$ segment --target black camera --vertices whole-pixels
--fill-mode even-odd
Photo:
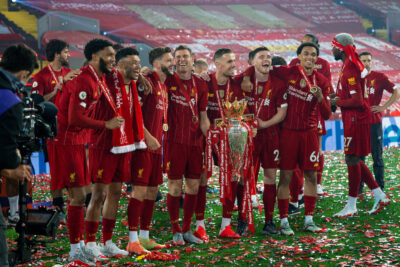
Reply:
[[[17,144],[21,154],[21,164],[29,165],[30,161],[31,153],[40,151],[42,147],[41,142],[47,139],[51,139],[57,136],[57,114],[58,110],[54,104],[50,102],[44,101],[43,96],[36,94],[30,95],[31,88],[28,86],[19,86],[16,93],[21,99],[24,105],[23,110],[22,130],[17,137]],[[54,237],[57,228],[59,224],[57,211],[44,209],[34,210],[27,210],[27,182],[24,182],[19,189],[20,219],[16,226],[16,230],[18,234],[17,245],[17,250],[9,252],[9,262],[10,266],[27,262],[31,260],[32,248],[34,244],[31,240],[26,238],[26,235],[46,235]]]
[[[42,140],[51,139],[57,136],[57,113],[58,111],[56,107],[53,103],[45,101],[41,95],[35,94],[30,96],[30,87],[24,86],[19,91],[21,99],[24,104],[23,113],[23,128],[17,138],[18,147],[24,160],[29,160],[30,154],[41,150],[40,141]]]

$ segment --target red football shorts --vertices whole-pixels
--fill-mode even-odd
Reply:
[[[142,186],[146,186],[155,187],[162,184],[163,180],[162,173],[162,159],[161,154],[153,153],[146,150],[139,150],[134,152],[133,151],[132,160],[132,179],[133,185]]]
[[[317,131],[314,129],[303,131],[294,131],[286,129],[282,129],[280,133],[280,170],[295,170],[297,163],[300,169],[305,170],[319,170],[319,142],[318,138]]]
[[[204,164],[203,155],[203,151],[202,147],[183,144],[171,143],[167,143],[168,154],[168,158],[166,168],[168,175],[168,179],[177,180],[182,179],[184,175],[186,179],[187,178],[194,179],[199,179],[201,175],[205,168]]]
[[[350,121],[346,121],[346,123],[343,123],[344,131],[344,153],[346,154],[360,156],[367,156],[371,151],[370,124],[362,124],[355,122]]]
[[[48,151],[51,180],[50,188],[53,190],[62,189],[66,187],[81,187],[90,184],[90,178],[86,175],[87,169],[85,149],[85,144],[79,145],[68,145],[62,144],[58,142],[48,142],[47,147]]]
[[[257,134],[254,140],[254,144],[253,159],[256,163],[257,158],[261,165],[265,169],[278,168],[279,160],[279,137],[277,132],[274,131],[267,134],[261,133]]]
[[[110,150],[101,149],[89,146],[89,171],[92,183],[100,183],[109,184],[112,182],[129,182],[131,175],[131,161],[132,153],[114,154],[109,151]]]

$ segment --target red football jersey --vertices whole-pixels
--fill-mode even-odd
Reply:
[[[60,81],[60,77],[63,77],[67,75],[71,70],[70,68],[63,67],[62,66],[60,71],[54,71],[55,78],[52,73],[49,66],[47,66],[44,68],[36,74],[35,73],[32,85],[32,94],[39,94],[43,96],[48,94],[52,92],[57,83]],[[54,103],[55,103],[56,97],[53,97],[53,98],[49,100]],[[64,85],[63,88],[65,87]]]
[[[314,68],[317,72],[321,73],[324,77],[328,79],[329,83],[331,83],[331,75],[330,66],[329,62],[324,59],[320,57],[318,57],[316,62],[315,63]],[[290,63],[289,66],[296,66],[300,65],[300,61],[298,58],[294,58]]]
[[[285,65],[280,67],[274,67],[271,74],[287,81],[287,94],[288,108],[286,117],[282,124],[282,127],[291,130],[300,130],[317,129],[318,121],[317,117],[318,107],[320,110],[321,114],[324,119],[328,119],[330,117],[331,113],[329,102],[327,98],[329,94],[331,85],[327,79],[321,74],[315,71],[314,72],[316,85],[321,88],[324,97],[322,102],[318,103],[317,99],[311,92],[298,67],[299,66],[286,67]],[[312,74],[307,78],[313,83]]]
[[[362,123],[369,124],[371,117],[371,113],[368,101],[366,98],[368,98],[368,94],[365,90],[364,85],[364,81],[361,77],[360,71],[355,64],[348,59],[344,62],[339,78],[336,94],[340,99],[337,101],[337,105],[341,108],[342,115],[342,119],[344,124],[352,121],[356,121]]]
[[[68,123],[69,125],[68,130],[78,130],[78,132],[80,128],[89,128],[96,129],[105,127],[105,120],[95,120],[90,118],[91,114],[94,110],[96,105],[101,97],[101,89],[94,75],[88,66],[82,68],[82,72],[76,77],[72,80],[71,93],[71,99],[69,103],[68,112]],[[85,143],[89,142],[87,137],[87,139]],[[101,81],[104,78],[100,77]]]
[[[252,77],[253,88],[252,92],[245,93],[245,97],[248,102],[247,107],[248,105],[249,112],[264,121],[271,119],[277,112],[279,108],[287,107],[288,106],[286,94],[286,85],[282,80],[277,77],[273,75],[269,75],[270,83],[266,82],[255,82],[255,77]],[[258,131],[257,136],[267,135],[270,132],[279,132],[279,125],[275,125]],[[266,89],[266,97],[263,103],[261,97],[263,93]],[[268,84],[270,87],[265,88]],[[263,104],[261,107],[258,105]]]
[[[112,148],[113,144],[113,131],[102,127],[103,128],[91,129],[89,131],[89,144],[93,144],[96,148],[100,148],[108,151]],[[107,99],[104,94],[101,94],[99,99],[94,108],[90,113],[90,118],[94,120],[103,121],[107,121],[112,119],[116,115],[112,107]],[[107,87],[113,98],[115,104],[116,95],[116,91],[114,83],[113,74],[103,75],[103,78]],[[123,86],[122,90],[126,90]]]
[[[384,89],[385,90],[392,94],[395,87],[395,84],[383,73],[372,71],[364,78],[366,88],[368,92],[369,103],[371,107],[380,105]],[[379,111],[379,113],[372,113],[372,124],[378,123],[382,121],[382,115]]]
[[[168,109],[165,97],[168,98],[168,91],[166,85],[161,83],[155,71],[146,77],[151,83],[153,87],[153,92],[145,96],[144,91],[139,91],[139,95],[143,104],[142,107],[142,113],[143,117],[144,125],[149,132],[157,139],[161,145],[164,132],[162,127],[163,127],[164,108]],[[154,153],[161,154],[161,148],[157,149],[159,150],[154,151],[147,149],[150,152]],[[167,125],[169,123],[167,117]]]
[[[229,84],[229,101],[232,102],[236,99],[239,101],[244,98],[244,94],[240,87],[240,83],[236,79],[230,78],[226,84],[222,85],[217,85],[218,88],[214,88],[214,85],[217,84],[215,76],[215,73],[210,76],[211,80],[207,82],[208,88],[208,103],[207,114],[211,124],[213,125],[216,119],[221,118],[221,112],[219,108],[216,92],[217,90],[220,95],[221,101],[224,101],[226,97],[226,93],[228,89]],[[214,80],[214,83],[211,81]]]
[[[191,110],[174,76],[169,76],[165,82],[167,86],[169,99],[168,112],[168,123],[169,127],[168,134],[168,142],[198,146],[202,146],[203,135],[199,127],[197,125],[197,129],[193,129],[192,122],[193,115]],[[183,84],[186,85],[187,91],[189,93],[192,103],[194,103],[194,108],[197,109],[198,116],[200,116],[200,112],[206,111],[208,102],[207,99],[208,91],[206,82],[193,74],[189,80],[182,80]],[[195,91],[197,91],[197,100],[196,102]]]

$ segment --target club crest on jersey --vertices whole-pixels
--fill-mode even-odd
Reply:
[[[99,169],[97,173],[97,177],[100,181],[102,179],[103,173],[103,171],[105,170],[101,169],[100,170]]]
[[[263,90],[263,86],[258,86],[258,89],[257,94],[261,94]]]
[[[138,172],[138,178],[143,178],[143,173],[144,169],[142,168],[143,169],[139,169]]]
[[[307,84],[305,80],[303,79],[301,79],[300,84],[301,89],[302,88],[306,87]]]
[[[70,176],[70,183],[74,183],[75,181],[76,173],[74,172],[75,173],[71,173]]]
[[[370,81],[370,86],[373,87],[374,85],[375,80],[374,79]]]
[[[37,81],[33,82],[32,87],[32,88],[36,88],[38,86],[38,82]]]
[[[348,81],[349,85],[355,85],[356,84],[355,77],[351,77],[353,78],[348,78]]]
[[[87,93],[85,91],[81,91],[79,94],[79,98],[82,100],[85,100],[87,96]]]

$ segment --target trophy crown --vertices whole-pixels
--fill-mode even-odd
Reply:
[[[239,118],[243,115],[246,108],[247,102],[245,99],[238,101],[237,98],[236,96],[235,99],[233,102],[226,101],[228,102],[223,102],[224,113],[227,118]]]

